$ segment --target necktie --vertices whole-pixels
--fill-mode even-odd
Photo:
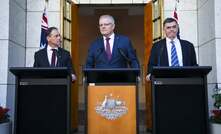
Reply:
[[[171,41],[172,46],[171,47],[171,66],[179,66],[178,56],[177,55],[176,48],[174,42],[175,41]]]
[[[106,52],[108,60],[111,60],[111,54],[110,43],[109,42],[110,38],[106,38]]]
[[[51,67],[55,67],[56,55],[56,49],[50,49],[54,52],[52,52],[51,63]]]

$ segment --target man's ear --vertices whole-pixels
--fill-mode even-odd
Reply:
[[[48,35],[46,38],[48,42],[50,38],[50,37]]]

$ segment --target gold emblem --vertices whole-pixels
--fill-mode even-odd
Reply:
[[[115,120],[119,118],[125,114],[127,113],[128,109],[126,106],[126,102],[119,98],[121,97],[117,96],[115,99],[111,93],[110,95],[106,95],[104,96],[104,100],[102,102],[98,102],[95,108],[96,113],[109,120]]]

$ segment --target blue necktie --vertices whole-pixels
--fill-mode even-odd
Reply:
[[[175,41],[171,41],[172,46],[171,47],[171,66],[179,66],[179,63],[176,49],[174,42]]]

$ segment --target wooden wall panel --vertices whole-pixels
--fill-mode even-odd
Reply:
[[[152,4],[151,2],[146,5],[145,4],[144,11],[144,34],[145,50],[144,66],[145,70],[145,74],[146,74],[147,70],[147,66],[149,59],[150,53],[152,46],[152,32],[153,34],[152,25]],[[148,129],[152,129],[152,108],[151,103],[152,105],[151,98],[151,83],[150,81],[146,81],[145,84],[146,98],[146,102],[147,118],[147,127]],[[146,76],[144,74],[144,76],[145,78]]]
[[[73,63],[77,78],[77,81],[73,83],[72,82],[71,99],[71,128],[73,129],[77,129],[78,125],[78,94],[78,90],[79,76],[79,67],[78,69],[79,61],[79,49],[78,38],[79,40],[78,31],[78,6],[74,4],[72,4],[72,12],[71,10],[72,16],[71,14],[72,20],[72,36],[71,49],[72,63]]]

